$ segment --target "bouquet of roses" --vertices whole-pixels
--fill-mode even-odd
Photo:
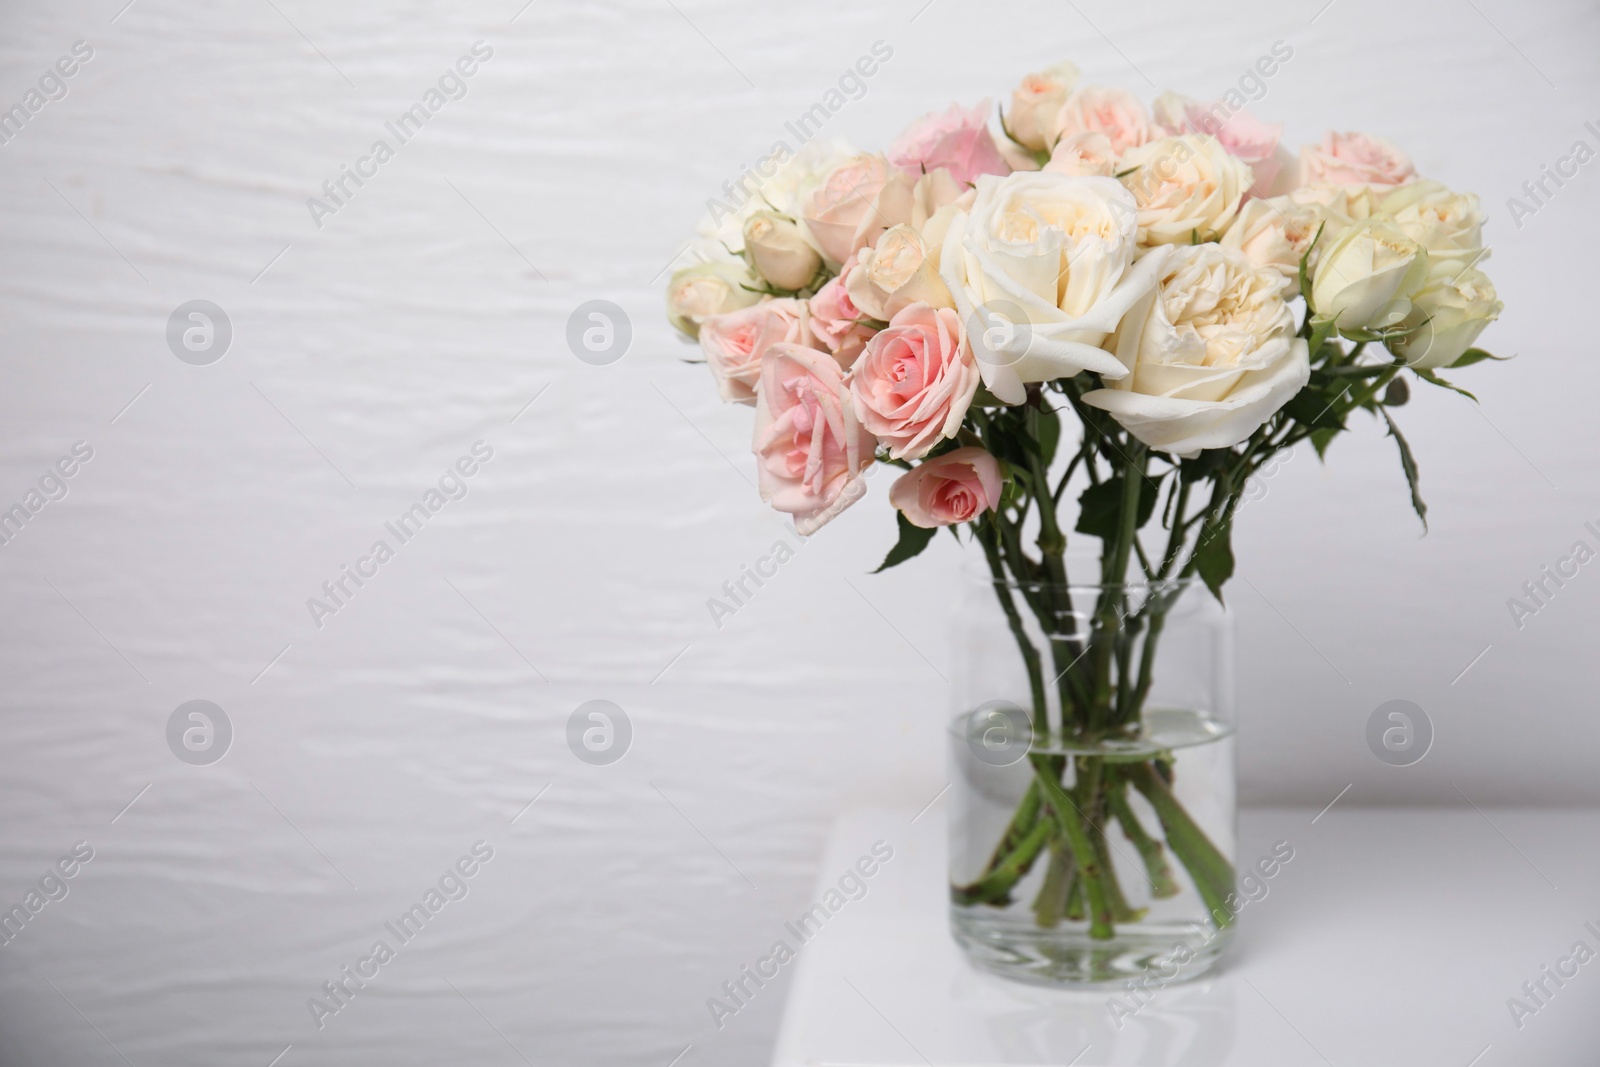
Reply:
[[[1029,673],[1034,733],[1092,739],[1137,732],[1166,597],[1129,595],[1130,574],[1153,587],[1197,575],[1218,598],[1234,567],[1230,529],[1249,479],[1276,455],[1308,439],[1321,456],[1359,410],[1377,417],[1394,440],[1416,514],[1425,516],[1415,459],[1391,412],[1407,403],[1410,379],[1462,392],[1438,373],[1494,358],[1472,344],[1502,307],[1479,265],[1485,255],[1478,198],[1419,177],[1401,149],[1373,135],[1331,132],[1293,156],[1278,145],[1280,130],[1231,105],[1162,94],[1151,109],[1123,90],[1078,84],[1077,68],[1064,64],[1025,77],[992,128],[987,105],[923,116],[878,155],[811,141],[734,206],[715,203],[697,245],[700,261],[673,274],[667,296],[670,321],[699,345],[723,399],[752,406],[761,495],[808,535],[864,495],[863,472],[880,461],[905,470],[889,491],[901,534],[884,567],[917,555],[940,527],[966,527],[985,556]],[[1228,922],[1233,869],[1172,799],[1170,761],[1113,764],[1034,757],[1036,778],[981,878],[955,889],[958,900],[999,905],[1045,849],[1061,858],[1066,906],[1102,938],[1138,912],[1125,906],[1098,836],[1105,822],[1118,820],[1149,863],[1152,884],[1172,885],[1161,845],[1129,812],[1124,791],[1142,792],[1219,926]],[[1078,614],[1071,603],[1065,557],[1068,529],[1100,540],[1099,603]],[[1019,624],[1026,610],[1050,638],[1041,650]],[[1077,521],[1057,515],[1069,486],[1075,487]],[[1142,634],[1144,655],[1127,654]]]

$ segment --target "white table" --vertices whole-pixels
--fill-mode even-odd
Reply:
[[[1241,815],[1241,860],[1247,863],[1287,840],[1296,855],[1268,884],[1268,895],[1244,908],[1230,964],[1210,980],[1167,986],[1119,1030],[1107,1003],[1109,994],[1056,992],[994,978],[968,966],[946,932],[943,801],[912,824],[910,812],[880,811],[845,818],[834,830],[821,870],[816,899],[879,840],[895,849],[867,883],[867,895],[844,904],[809,941],[784,937],[796,952],[773,1067],[971,1067],[1012,1064],[1268,1067],[1332,1064],[1342,1067],[1594,1067],[1600,1063],[1600,895],[1600,811],[1414,809],[1248,810]],[[1545,1005],[1516,1023],[1507,1002],[1532,981],[1569,954],[1580,939],[1598,954],[1560,987],[1547,978]]]

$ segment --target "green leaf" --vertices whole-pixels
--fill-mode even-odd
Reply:
[[[1325,460],[1326,451],[1333,439],[1340,431],[1331,429],[1318,429],[1311,432],[1310,439],[1320,459]]]
[[[1426,513],[1427,508],[1420,495],[1418,486],[1419,478],[1417,464],[1406,440],[1391,417],[1386,410],[1379,409],[1388,426],[1388,434],[1396,440],[1403,470],[1407,479],[1413,506],[1426,531],[1427,527]]]
[[[1476,402],[1479,402],[1474,394],[1440,377],[1432,370],[1411,368],[1419,378],[1432,384],[1458,393]]]
[[[1305,301],[1308,311],[1314,316],[1315,310],[1311,297],[1311,287],[1308,277],[1308,266],[1309,258],[1321,236],[1326,223],[1324,222],[1319,225],[1316,233],[1300,259],[1298,270],[1298,280],[1300,294]],[[1312,345],[1312,352],[1316,351],[1321,345]]]
[[[1449,365],[1450,369],[1465,367],[1487,360],[1500,361],[1508,361],[1513,357],[1498,357],[1484,350],[1476,348],[1470,348],[1455,361]]]
[[[1308,347],[1311,352],[1319,352],[1325,343],[1339,332],[1336,327],[1335,320],[1314,318],[1310,322],[1310,335],[1308,341]]]
[[[878,573],[888,568],[895,566],[920,554],[931,542],[937,532],[937,528],[924,528],[918,527],[909,522],[904,513],[896,512],[899,528],[899,540],[876,570],[870,573]]]
[[[1010,407],[988,390],[986,386],[980,385],[977,389],[971,402],[971,406],[986,409]]]
[[[1385,391],[1383,402],[1384,406],[1395,407],[1404,406],[1410,398],[1409,386],[1404,378],[1396,378],[1391,380]]]
[[[1301,424],[1314,429],[1329,429],[1340,430],[1346,427],[1336,407],[1337,398],[1346,390],[1342,388],[1330,394],[1314,385],[1308,385],[1301,390],[1284,405],[1284,412]]]
[[[1180,476],[1184,482],[1193,483],[1213,477],[1230,461],[1234,458],[1231,449],[1208,449],[1202,451],[1198,456],[1180,460]]]
[[[1079,497],[1080,512],[1074,531],[1096,537],[1108,543],[1118,537],[1124,491],[1124,477],[1118,474],[1101,483],[1089,486]],[[1153,514],[1159,495],[1159,486],[1162,479],[1145,477],[1142,482],[1136,522],[1141,529]]]
[[[1223,602],[1222,587],[1234,574],[1235,562],[1231,547],[1231,518],[1218,525],[1206,524],[1194,553],[1197,572],[1219,602]]]

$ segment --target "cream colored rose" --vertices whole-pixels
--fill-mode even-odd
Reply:
[[[1112,176],[1116,170],[1115,157],[1109,138],[1101,132],[1087,131],[1066,136],[1056,143],[1052,151],[1050,161],[1043,167],[1045,171],[1071,176]]]
[[[800,228],[793,220],[771,211],[762,211],[751,216],[744,225],[743,236],[746,254],[758,273],[776,288],[793,291],[806,288],[821,266],[821,256],[807,241]]]
[[[940,273],[960,312],[986,385],[1000,399],[1013,405],[1026,399],[1025,383],[1047,381],[1089,370],[1114,378],[1126,373],[1124,366],[1099,346],[1116,328],[1126,311],[1154,285],[1155,265],[1134,261],[1136,222],[1133,197],[1115,179],[1034,172],[980,177],[971,212],[952,212],[940,256]]]
[[[1004,118],[1007,130],[1016,142],[1033,151],[1041,151],[1047,148],[1051,131],[1061,107],[1076,86],[1080,76],[1078,67],[1069,61],[1064,61],[1042,71],[1028,74],[1014,91],[1009,112]]]
[[[1121,180],[1137,201],[1139,240],[1142,245],[1189,244],[1195,241],[1214,241],[1224,233],[1236,215],[1252,180],[1249,166],[1228,153],[1214,136],[1183,135],[1159,139],[1124,153],[1120,160]]]
[[[1151,250],[1143,260],[1161,263],[1158,286],[1126,316],[1114,340],[1114,350],[1129,372],[1106,388],[1086,393],[1083,402],[1108,412],[1135,437],[1153,449],[1188,457],[1208,448],[1229,448],[1247,439],[1310,380],[1308,344],[1296,335],[1295,317],[1281,296],[1277,272],[1253,266],[1240,252],[1211,243]]]
[[[691,338],[697,338],[701,324],[712,315],[722,314],[752,305],[761,299],[761,293],[755,290],[759,283],[742,262],[733,260],[712,260],[683,268],[673,274],[667,288],[667,315],[672,325]]]
[[[1255,267],[1273,269],[1282,280],[1281,293],[1289,300],[1299,292],[1299,267],[1322,222],[1323,212],[1316,206],[1293,203],[1288,197],[1247,200],[1220,242],[1225,247],[1239,250]]]
[[[913,186],[910,224],[921,230],[930,218],[942,208],[952,204],[969,205],[974,195],[973,187],[958,182],[948,169],[936,168],[919,176]]]
[[[1376,211],[1392,218],[1399,228],[1429,251],[1431,259],[1458,253],[1454,258],[1474,258],[1482,248],[1482,228],[1484,217],[1477,195],[1456,193],[1436,181],[1424,180],[1397,187],[1382,197]]]
[[[912,303],[921,303],[936,308],[954,308],[955,304],[945,284],[938,275],[936,255],[931,256],[922,234],[912,226],[901,224],[886,230],[873,247],[863,249],[858,255],[857,264],[844,278],[844,284],[852,302],[868,316],[887,321]]]
[[[1419,369],[1431,369],[1449,366],[1468,350],[1485,327],[1497,318],[1503,307],[1490,280],[1480,271],[1449,259],[1433,261],[1427,282],[1412,299],[1412,310],[1405,323],[1415,329],[1388,346],[1409,365]]]
[[[1353,225],[1319,255],[1312,283],[1312,301],[1318,320],[1334,322],[1340,332],[1379,330],[1399,324],[1411,313],[1411,299],[1428,275],[1428,255],[1424,248],[1387,219],[1370,218]]]
[[[1317,244],[1317,254],[1328,248],[1353,226],[1377,213],[1379,197],[1371,186],[1340,186],[1321,183],[1299,187],[1286,195],[1291,204],[1316,208],[1321,214],[1322,234]]]

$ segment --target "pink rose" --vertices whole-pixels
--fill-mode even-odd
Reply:
[[[923,528],[934,528],[972,521],[984,512],[997,507],[1002,486],[998,462],[986,450],[976,447],[963,447],[922,462],[894,482],[889,494],[891,504],[903,513],[910,524]]]
[[[1115,159],[1109,138],[1103,132],[1087,131],[1069,135],[1059,140],[1052,151],[1050,160],[1042,169],[1047,172],[1064,174],[1070,176],[1113,176],[1115,169]]]
[[[874,462],[876,441],[857,421],[841,369],[830,354],[793,344],[779,343],[768,348],[762,359],[753,448],[758,458],[759,487],[762,498],[778,510],[795,515],[795,529],[804,536],[820,528],[863,495],[865,486],[859,474]]]
[[[858,250],[874,242],[886,228],[912,219],[914,177],[890,167],[883,156],[861,155],[849,159],[829,173],[823,184],[807,197],[803,206],[804,220],[826,256],[834,263],[842,263]]]
[[[1299,184],[1304,185],[1317,184],[1393,186],[1415,181],[1416,173],[1410,158],[1395,145],[1385,139],[1357,132],[1341,133],[1329,131],[1318,145],[1306,145],[1301,149]]]
[[[1119,157],[1129,149],[1143,145],[1159,136],[1142,102],[1133,94],[1118,88],[1090,86],[1077,89],[1064,102],[1054,124],[1053,135],[1055,140],[1081,132],[1101,132],[1109,138],[1114,153]]]
[[[987,126],[988,102],[984,101],[969,110],[954,105],[944,113],[931,113],[918,119],[892,142],[886,153],[890,163],[914,177],[941,168],[949,170],[954,180],[964,186],[975,182],[977,176],[984,174],[1006,175],[1012,170],[1002,157]]]
[[[1156,115],[1172,135],[1191,133],[1215,136],[1228,154],[1248,164],[1253,172],[1252,188],[1256,195],[1264,197],[1278,194],[1274,187],[1287,158],[1278,148],[1284,126],[1263,122],[1245,110],[1235,110],[1224,101],[1204,103],[1169,93],[1157,100]]]
[[[823,286],[809,301],[810,315],[808,328],[824,349],[830,352],[845,371],[850,368],[873,335],[873,329],[859,320],[868,317],[853,301],[845,285],[847,273],[855,269],[855,256],[844,264],[840,273]]]
[[[699,340],[723,401],[754,404],[763,355],[776,342],[811,344],[811,335],[807,322],[809,315],[805,302],[793,299],[771,299],[734,311],[708,317],[701,326]]]
[[[981,379],[972,351],[965,342],[958,311],[914,302],[895,315],[888,326],[874,336],[850,375],[850,390],[859,420],[899,459],[921,457],[939,441],[956,434]]]

